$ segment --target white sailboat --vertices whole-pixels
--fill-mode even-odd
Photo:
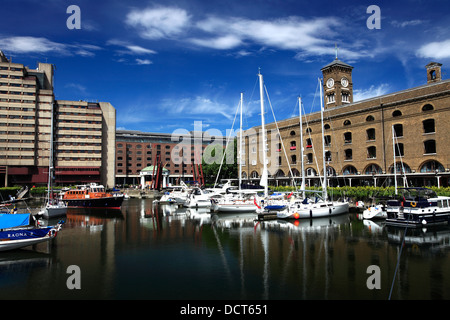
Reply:
[[[240,126],[239,149],[239,164],[238,168],[239,184],[238,190],[229,190],[226,194],[222,195],[218,198],[212,198],[212,209],[214,212],[231,213],[229,212],[240,213],[249,213],[256,212],[257,208],[258,208],[255,204],[255,198],[257,195],[257,190],[241,190],[242,178],[242,119],[243,97],[243,93],[241,93],[240,104]]]
[[[53,111],[54,105],[52,102],[51,113],[51,120],[50,143],[49,168],[48,178],[47,197],[45,207],[41,209],[38,214],[42,216],[47,219],[66,215],[67,210],[67,206],[65,202],[58,198],[54,199],[53,194],[52,182],[54,166],[53,165]]]
[[[323,130],[323,114],[322,85],[320,78],[319,80],[320,93],[321,115],[322,139],[323,167],[323,172],[322,193],[322,199],[316,200],[305,198],[301,201],[292,201],[287,205],[285,209],[277,212],[277,218],[282,219],[292,219],[309,218],[324,217],[342,214],[348,212],[349,208],[348,202],[340,202],[328,200],[327,189],[327,175],[325,153],[325,142]],[[301,173],[304,177],[304,172]]]
[[[363,219],[385,219],[389,216],[387,210],[393,213],[397,213],[401,206],[389,206],[389,209],[386,205],[378,203],[370,206],[363,211]],[[393,125],[392,128],[392,141],[393,145],[394,173],[394,179],[395,195],[399,194],[398,193],[397,180],[397,171],[395,159],[395,148],[396,144],[395,139],[395,130]]]

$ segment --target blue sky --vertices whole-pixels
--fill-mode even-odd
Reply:
[[[358,100],[426,84],[425,65],[432,60],[443,64],[443,78],[447,78],[450,62],[450,3],[446,0],[377,1],[227,0],[104,1],[80,0],[63,1],[57,0],[2,0],[2,18],[0,22],[0,49],[14,61],[35,68],[38,61],[56,64],[55,91],[56,99],[99,101],[108,101],[117,109],[117,129],[172,133],[176,129],[194,130],[194,121],[201,121],[203,130],[217,129],[224,133],[231,128],[241,92],[244,92],[244,129],[260,124],[257,73],[261,69],[276,118],[280,120],[299,114],[296,108],[297,96],[302,96],[306,113],[319,109],[318,99],[314,100],[321,68],[335,58],[335,45],[337,43],[339,59],[354,66],[353,75],[354,99]],[[366,23],[372,12],[366,13],[370,4],[380,7],[381,29],[369,29]],[[69,29],[66,23],[71,14],[66,12],[70,4],[80,7],[80,29]],[[272,122],[273,118],[269,110],[266,122]]]

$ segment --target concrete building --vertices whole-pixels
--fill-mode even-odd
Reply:
[[[67,185],[94,182],[100,183],[108,187],[114,187],[115,109],[108,103],[93,103],[82,101],[55,100],[53,78],[54,69],[52,64],[38,63],[37,69],[30,69],[22,64],[10,62],[0,50],[0,185],[6,186],[19,185],[47,185],[49,168],[51,132],[53,127],[53,144],[54,184],[59,185]]]
[[[308,114],[302,118],[303,150],[305,173],[308,185],[320,185],[319,176],[323,176],[322,135],[324,130],[325,158],[329,182],[331,186],[358,185],[394,185],[394,164],[398,178],[398,186],[448,186],[450,181],[450,149],[446,143],[450,129],[450,80],[441,79],[441,64],[432,62],[427,65],[424,71],[424,85],[417,87],[353,103],[352,66],[337,59],[321,69],[323,78],[324,127],[321,128],[321,112]],[[279,134],[274,123],[267,124],[269,167],[269,184],[291,184],[293,175],[299,183],[301,174],[300,123],[297,117],[278,122]],[[255,127],[246,131],[243,176],[257,182],[262,172],[260,127]],[[393,145],[393,131],[396,139]]]

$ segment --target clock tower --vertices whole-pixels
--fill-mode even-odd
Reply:
[[[337,59],[337,56],[336,59],[321,69],[323,76],[324,105],[324,109],[354,102],[353,101],[353,94],[352,71],[353,67]]]

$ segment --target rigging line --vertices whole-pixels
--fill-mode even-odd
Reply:
[[[258,83],[259,83],[259,79],[260,78],[256,77],[255,83],[250,97],[247,103],[247,108],[244,109],[249,110],[248,106],[249,107],[251,102],[254,95],[254,93]],[[244,120],[246,124],[245,128],[246,126],[248,129],[249,125],[247,120],[247,116],[244,112]]]
[[[228,137],[221,161],[221,163],[216,178],[214,185],[215,188],[217,184],[217,183],[223,163],[223,161],[226,155],[228,146],[230,140],[231,134],[233,131],[234,125],[238,112],[240,104],[241,103],[239,103],[236,109],[235,117],[234,118],[230,132]],[[234,152],[234,147],[233,150]]]
[[[266,94],[274,119],[278,134],[280,138],[280,140],[282,140],[278,125],[276,119],[271,103],[266,86],[264,84],[264,87]],[[292,178],[293,176],[293,175],[292,171],[286,151],[283,142],[282,144],[283,150],[284,152],[291,176]],[[295,182],[295,179],[293,179],[295,190],[297,193],[297,186]]]

